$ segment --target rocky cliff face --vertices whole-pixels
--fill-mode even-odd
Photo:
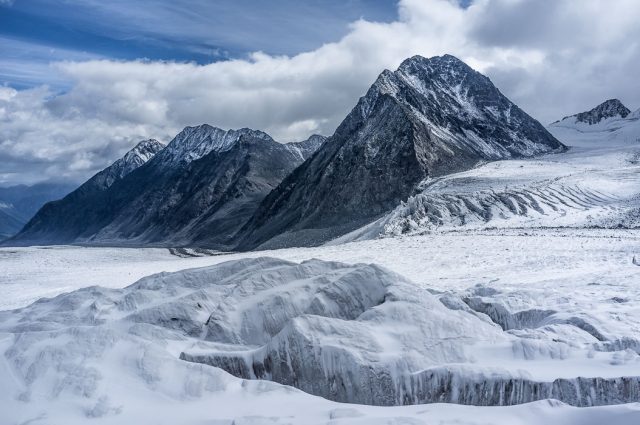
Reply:
[[[414,57],[404,61],[396,72],[384,71],[335,132],[311,159],[289,176],[264,200],[257,213],[242,231],[238,248],[251,249],[259,246],[270,247],[316,244],[355,228],[388,211],[410,195],[418,183],[424,179],[470,168],[481,161],[531,156],[566,149],[544,127],[503,96],[490,80],[454,57],[448,56],[430,58]]]

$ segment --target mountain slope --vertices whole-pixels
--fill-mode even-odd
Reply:
[[[223,130],[207,125],[184,128],[164,149],[158,149],[155,155],[127,155],[83,185],[84,194],[70,198],[64,205],[54,205],[40,213],[13,242],[23,243],[82,243],[108,245],[202,245],[225,249],[236,230],[252,216],[261,200],[288,174],[319,146],[324,138],[317,136],[303,142],[287,145],[278,143],[264,132],[249,129]],[[146,159],[137,162],[133,169],[122,169],[129,157]]]
[[[88,182],[91,187],[98,190],[105,190],[111,186],[114,182],[121,179],[128,174],[148,161],[164,148],[164,144],[154,139],[149,139],[138,143],[134,148],[129,151],[121,158],[117,160],[110,166],[98,173],[92,178]]]
[[[95,175],[75,190],[60,200],[45,204],[15,237],[9,240],[8,244],[43,243],[70,243],[87,224],[93,216],[84,214],[89,210],[93,210],[100,205],[100,200],[105,192],[115,183],[145,163],[164,148],[163,144],[155,140],[151,139],[141,142],[110,166]]]
[[[13,205],[5,203],[0,203],[0,240],[9,237],[19,231],[24,224],[24,220],[20,214],[16,211]]]
[[[428,177],[435,177],[470,168],[481,161],[523,157],[566,149],[545,128],[503,96],[490,80],[454,57],[447,55],[428,59],[418,56],[405,60],[396,72],[385,70],[318,152],[281,183],[262,203],[257,213],[242,230],[239,240],[239,249],[316,244],[353,229],[381,215],[409,196],[419,182]]]
[[[216,149],[199,159],[192,161],[181,168],[167,168],[164,153],[155,161],[116,185],[110,193],[117,212],[110,222],[94,234],[87,237],[87,241],[141,243],[169,243],[178,245],[193,244],[224,249],[235,232],[254,212],[260,201],[288,174],[303,160],[285,145],[276,142],[264,133],[251,130],[240,130],[235,141],[220,150]],[[128,187],[136,187],[133,191]]]
[[[298,154],[303,161],[304,161],[314,154],[322,145],[327,139],[327,137],[318,134],[314,134],[304,141],[287,143],[286,145],[294,152]]]
[[[549,125],[549,130],[554,134],[572,140],[581,139],[586,137],[598,141],[608,141],[615,144],[622,142],[632,143],[640,141],[640,109],[632,112],[617,99],[608,100],[588,111],[566,117]]]

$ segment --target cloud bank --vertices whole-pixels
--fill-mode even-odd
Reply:
[[[585,110],[608,98],[618,97],[633,110],[640,106],[640,25],[640,8],[635,0],[598,0],[541,2],[536,0],[477,0],[465,9],[455,0],[400,0],[398,20],[387,24],[360,20],[351,24],[349,33],[340,40],[294,56],[275,56],[256,51],[246,58],[201,65],[169,62],[92,60],[51,64],[51,70],[69,81],[71,89],[60,95],[45,87],[19,91],[0,86],[0,184],[70,179],[80,181],[95,173],[143,138],[153,137],[168,142],[183,126],[207,123],[224,128],[248,127],[265,130],[279,141],[300,140],[315,132],[329,135],[383,69],[395,69],[404,58],[417,54],[428,56],[452,53],[490,77],[503,93],[544,124],[568,114]]]

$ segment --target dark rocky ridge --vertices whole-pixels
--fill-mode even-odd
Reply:
[[[167,147],[155,141],[144,141],[112,165],[95,176],[63,200],[46,206],[36,216],[9,244],[45,244],[74,243],[108,245],[199,245],[227,249],[231,236],[252,215],[260,201],[288,174],[319,146],[323,140],[322,136],[315,136],[307,141],[290,145],[277,143],[264,132],[248,129],[226,131],[207,125],[184,128]]]
[[[289,176],[263,201],[255,215],[239,234],[239,249],[269,248],[318,244],[363,225],[391,209],[411,194],[418,183],[428,177],[434,177],[471,168],[480,161],[525,157],[566,149],[545,128],[502,95],[489,79],[451,55],[428,59],[418,56],[405,60],[396,72],[385,70],[317,153]]]

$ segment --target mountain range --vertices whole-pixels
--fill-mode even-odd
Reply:
[[[507,99],[487,78],[453,56],[447,55],[429,59],[417,56],[405,60],[395,72],[384,71],[315,156],[300,167],[286,179],[265,199],[254,217],[242,230],[238,238],[240,249],[273,248],[296,245],[316,245],[352,230],[377,218],[411,195],[422,180],[472,168],[481,161],[526,157],[545,153],[562,151],[566,148],[540,124]]]
[[[132,245],[204,245],[228,250],[229,239],[253,212],[264,196],[320,145],[325,138],[315,135],[306,141],[289,144],[278,143],[264,132],[247,129],[227,131],[207,125],[184,128],[166,147],[156,140],[143,141],[109,167],[95,175],[75,191],[62,199],[45,205],[9,243],[42,244],[70,243]]]
[[[451,55],[430,58],[416,56],[405,60],[395,72],[384,70],[330,137],[313,136],[304,142],[281,144],[262,131],[248,129],[224,130],[207,125],[185,128],[166,147],[154,140],[142,142],[110,167],[99,173],[62,200],[45,205],[8,244],[69,244],[187,246],[204,246],[221,250],[233,250],[316,245],[353,230],[385,214],[414,193],[422,181],[469,169],[487,161],[530,157],[567,149],[539,123],[506,98],[487,78]]]

